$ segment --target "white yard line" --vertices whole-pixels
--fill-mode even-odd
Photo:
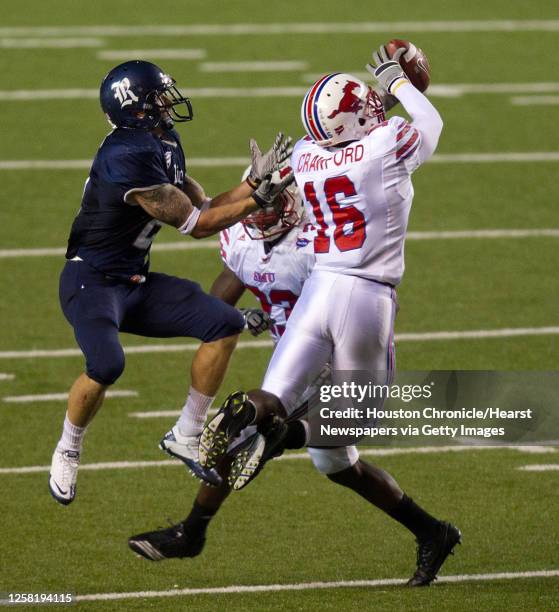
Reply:
[[[407,234],[407,240],[411,241],[422,240],[477,239],[523,238],[544,237],[559,237],[559,229],[547,228],[526,230],[510,229],[428,231],[412,231]],[[193,241],[184,240],[179,242],[155,243],[152,248],[153,252],[166,252],[215,249],[219,247],[219,242],[215,240]],[[63,256],[67,250],[63,247],[53,247],[51,248],[14,249],[0,250],[0,259],[11,258],[57,256]]]
[[[389,578],[389,579],[333,581],[329,582],[316,582],[285,584],[251,585],[235,585],[220,587],[192,588],[175,589],[163,591],[149,591],[110,593],[99,593],[74,596],[74,601],[98,601],[174,597],[200,595],[254,593],[349,588],[363,588],[397,586],[403,586],[408,578]],[[538,571],[512,572],[505,572],[478,574],[466,574],[441,576],[437,579],[437,583],[455,583],[506,580],[515,580],[533,578],[554,578],[559,577],[559,570],[540,570]]]
[[[436,454],[470,452],[497,450],[511,450],[522,453],[536,454],[555,453],[556,447],[546,446],[480,445],[481,446],[443,446],[421,447],[368,448],[360,449],[360,456],[391,456],[417,454]],[[81,465],[80,470],[96,471],[130,469],[141,469],[155,467],[174,467],[183,465],[181,461],[175,459],[167,460],[125,461],[90,463]],[[51,465],[31,466],[0,468],[0,474],[20,474],[48,472]],[[311,460],[307,452],[289,452],[275,459],[273,461]]]
[[[536,94],[555,93],[559,92],[559,82],[520,82],[516,83],[506,82],[501,83],[452,83],[448,84],[440,83],[430,85],[427,91],[428,96],[433,97],[455,98],[470,94]],[[314,72],[312,73],[304,73],[301,77],[302,81],[310,85],[324,75],[324,73]],[[347,72],[358,78],[369,81],[371,75],[365,71],[348,69]],[[529,96],[527,100],[533,98]],[[537,99],[538,95],[533,97]]]
[[[434,341],[468,339],[476,339],[497,338],[527,336],[554,335],[559,335],[559,326],[550,327],[532,328],[509,328],[486,330],[450,331],[413,333],[406,333],[396,334],[395,338],[397,342]]]
[[[75,159],[73,160],[4,160],[0,161],[0,170],[58,170],[81,169],[89,169],[92,163],[92,159]],[[193,158],[187,159],[187,164],[189,168],[210,167],[244,167],[250,162],[250,158],[240,157]]]
[[[559,105],[559,96],[520,96],[516,97],[511,97],[511,104],[519,106],[528,106],[555,105]]]
[[[22,90],[0,91],[0,101],[35,101],[48,100],[71,99],[97,99],[99,95],[98,90],[92,89],[75,89],[31,90]]]
[[[145,419],[175,417],[180,416],[182,410],[178,410],[166,410],[144,411],[134,412],[128,413],[128,417],[132,418]],[[208,415],[212,415],[216,414],[218,410],[217,408],[213,408],[208,411]]]
[[[546,161],[553,162],[559,161],[559,151],[536,151],[532,152],[503,152],[435,154],[427,163],[441,163],[445,164],[462,163],[517,163],[524,162],[529,163]],[[0,160],[0,171],[35,170],[63,170],[84,169],[89,170],[92,160],[87,159],[53,160],[42,160]],[[250,161],[247,157],[233,157],[199,158],[194,157],[187,160],[188,168],[219,167],[245,167]]]
[[[439,231],[412,231],[407,234],[407,240],[411,241],[422,240],[481,239],[493,239],[510,238],[514,239],[540,237],[559,237],[559,229],[547,228],[540,229],[503,229]],[[184,240],[179,242],[169,242],[155,243],[152,248],[153,252],[165,252],[216,249],[220,246],[217,240],[206,240],[200,241]],[[16,249],[8,249],[0,250],[0,259],[9,258],[57,256],[63,256],[67,250],[63,247],[54,247],[50,248]]]
[[[559,161],[559,152],[513,152],[491,153],[468,153],[446,154],[436,154],[430,159],[428,163],[504,163],[537,162],[554,162]]]
[[[535,82],[531,83],[454,84],[439,84],[431,86],[427,92],[429,96],[437,97],[454,98],[469,94],[515,94],[538,93],[554,93],[559,92],[559,82]],[[260,87],[246,88],[220,87],[188,88],[187,92],[192,99],[201,98],[266,98],[293,97],[302,98],[309,88],[305,86],[280,86],[278,87]],[[98,89],[82,88],[61,88],[59,89],[14,90],[0,90],[0,101],[33,101],[67,99],[89,99],[96,100],[98,96]],[[222,62],[205,64],[209,66],[223,66],[222,70],[209,69],[205,72],[216,72],[233,71],[225,68],[229,64]],[[312,82],[322,74],[317,73],[304,75],[304,80]],[[264,70],[264,67],[256,68],[246,68],[242,71]],[[297,63],[275,62],[277,66]],[[267,62],[258,62],[253,64],[262,66]],[[146,49],[146,56],[155,59],[155,55],[147,55]],[[265,69],[282,70],[278,67]],[[247,67],[250,62],[242,62]],[[296,67],[288,70],[298,70]]]
[[[155,49],[108,50],[104,50],[97,53],[97,58],[104,60],[117,60],[142,59],[169,59],[192,60],[200,60],[205,58],[207,54],[206,49],[183,49],[179,48],[171,49]]]
[[[518,470],[525,471],[533,472],[554,471],[559,471],[559,464],[531,464],[533,465],[528,465],[517,468]]]
[[[73,160],[4,160],[0,161],[0,170],[58,170],[81,169],[90,169],[93,160],[85,160],[75,159]]]
[[[206,87],[208,88],[189,88],[187,92],[190,98],[257,98],[262,97],[266,98],[273,97],[302,97],[307,91],[307,87],[268,87],[246,88]],[[99,95],[98,89],[52,89],[30,90],[0,90],[0,101],[35,101],[69,99],[86,99],[97,100]]]
[[[167,25],[140,25],[136,26],[114,25],[68,26],[21,26],[0,28],[0,36],[96,36],[111,37],[134,36],[213,36],[234,35],[251,36],[297,34],[325,34],[346,33],[350,34],[391,33],[398,31],[406,33],[425,32],[532,32],[543,31],[554,32],[559,31],[559,20],[463,20],[417,21],[335,22],[256,23]]]
[[[0,352],[0,359],[35,358],[61,358],[79,356],[83,355],[79,348],[70,348],[68,349],[42,350],[14,351],[6,351]],[[141,345],[123,347],[126,355],[137,354],[166,353],[185,352],[193,352],[197,350],[200,345],[196,343],[183,343],[185,344]],[[242,341],[237,344],[236,349],[253,348],[267,348],[273,346],[272,340],[255,340],[253,341]]]
[[[301,61],[237,61],[233,62],[207,62],[201,63],[198,67],[199,71],[208,73],[245,72],[278,72],[301,71],[307,69],[309,62]]]
[[[2,398],[2,401],[8,403],[31,403],[51,401],[65,401],[68,397],[68,392],[56,393],[31,395],[8,396]],[[139,395],[137,391],[129,390],[113,390],[106,392],[106,397],[109,398],[136,397]]]
[[[128,413],[128,417],[142,419],[161,418],[172,417],[176,417],[181,415],[181,410],[158,410],[156,411],[146,411],[134,412]]]
[[[178,460],[162,460],[158,461],[122,461],[84,464],[80,465],[80,471],[118,470],[125,469],[138,469],[155,467],[182,466],[184,464]],[[0,468],[0,474],[20,474],[41,473],[50,471],[50,466],[28,466],[17,468]]]
[[[440,231],[412,231],[407,233],[406,240],[437,240],[460,239],[470,239],[521,238],[544,237],[559,237],[559,229],[548,229],[496,229],[474,230]]]
[[[396,342],[418,342],[472,339],[501,338],[531,336],[559,335],[559,326],[548,326],[550,327],[526,328],[509,328],[486,330],[443,331],[437,332],[401,333],[395,335]],[[43,349],[0,351],[0,359],[49,358],[61,358],[82,356],[81,351],[77,348],[47,350]],[[181,344],[153,344],[124,347],[126,355],[137,354],[192,352],[196,351],[199,345],[194,343],[185,343]],[[271,348],[273,344],[271,340],[255,340],[251,341],[242,341],[237,344],[237,349],[254,348]]]
[[[6,381],[13,380],[15,379],[15,375],[10,373],[0,373],[0,381]]]
[[[214,240],[205,240],[202,242],[186,240],[178,243],[166,243],[154,244],[152,248],[153,252],[183,251],[196,250],[215,249],[219,247],[219,242]],[[16,249],[0,250],[0,259],[4,258],[33,257],[56,256],[63,256],[67,249],[63,247],[55,247],[53,248],[21,249]]]
[[[55,49],[84,48],[99,47],[103,45],[104,41],[98,38],[85,38],[0,38],[0,48],[9,49]]]
[[[62,256],[66,253],[66,248],[60,247],[54,248],[21,249],[14,249],[0,250],[0,258],[8,258],[31,257],[58,256]]]
[[[552,93],[559,92],[559,82],[533,82],[521,83],[489,83],[445,84],[435,84],[429,87],[427,92],[429,96],[440,97],[458,97],[469,94],[502,94],[537,93]]]

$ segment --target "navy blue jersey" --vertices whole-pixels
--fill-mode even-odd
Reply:
[[[174,130],[166,132],[160,137],[142,129],[116,129],[104,140],[95,158],[84,190],[80,210],[73,223],[68,243],[66,258],[80,257],[92,267],[109,275],[128,276],[146,273],[152,240],[162,224],[154,219],[139,206],[126,203],[125,196],[130,190],[170,183],[182,188],[186,172],[184,155],[178,135]]]

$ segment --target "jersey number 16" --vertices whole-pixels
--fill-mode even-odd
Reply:
[[[349,205],[341,206],[335,198],[339,194],[348,197],[355,196],[356,192],[353,182],[345,175],[328,178],[324,183],[324,192],[326,203],[332,214],[332,219],[335,227],[333,234],[334,243],[341,252],[353,250],[361,248],[366,238],[365,227],[365,217],[355,206]],[[314,243],[315,253],[329,253],[331,244],[331,238],[327,233],[328,228],[321,205],[316,193],[314,183],[310,181],[305,183],[304,190],[305,197],[312,207],[317,222],[318,228]]]

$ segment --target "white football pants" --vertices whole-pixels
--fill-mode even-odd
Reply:
[[[396,310],[396,294],[393,288],[364,278],[324,271],[315,270],[304,284],[303,290],[290,316],[286,330],[274,351],[263,382],[262,389],[278,396],[289,415],[296,407],[298,400],[310,383],[314,381],[325,364],[330,361],[334,370],[380,372],[386,372],[387,382],[391,380],[395,363],[394,356],[393,333]],[[334,473],[354,464],[359,456],[354,446],[346,449],[308,448],[315,465],[322,473]]]

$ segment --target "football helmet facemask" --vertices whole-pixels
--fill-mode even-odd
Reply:
[[[295,182],[278,195],[273,206],[257,210],[240,221],[250,239],[255,240],[268,240],[285,233],[298,225],[303,217],[304,207]],[[248,177],[251,167],[249,166],[245,171],[242,177],[243,182]],[[288,172],[289,168],[285,167],[279,174],[281,179],[282,172]]]
[[[361,139],[376,125],[385,121],[384,107],[380,96],[369,86],[361,80],[349,74],[341,73],[327,74],[314,83],[305,96],[303,102],[301,110],[302,122],[309,137],[319,146],[328,147],[345,142]]]
[[[175,80],[156,65],[143,60],[133,60],[121,64],[112,69],[101,82],[100,97],[101,106],[109,122],[113,127],[138,128],[149,130],[159,127],[170,130],[176,122],[190,121],[193,117],[192,107],[189,99],[181,94],[175,85]]]

